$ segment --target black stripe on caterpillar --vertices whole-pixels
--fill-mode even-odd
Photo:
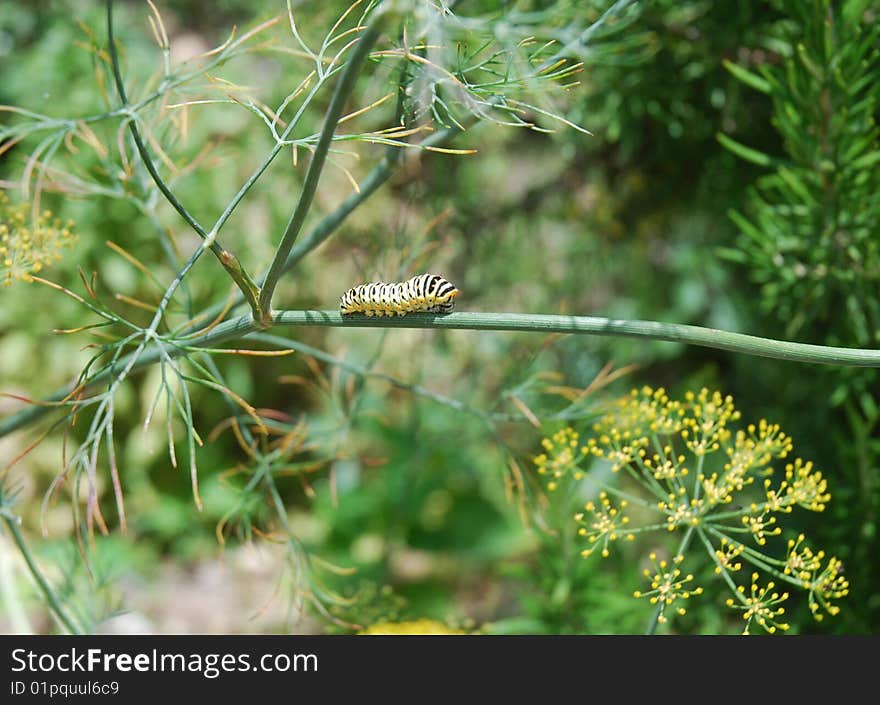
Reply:
[[[355,286],[344,293],[340,300],[340,310],[342,314],[350,314],[361,313],[367,316],[401,316],[414,312],[447,313],[453,309],[455,297],[460,293],[457,288],[441,276],[433,274],[421,274],[401,283],[388,283],[376,282]]]

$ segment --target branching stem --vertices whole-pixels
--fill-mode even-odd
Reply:
[[[205,245],[217,258],[241,291],[253,311],[255,319],[260,320],[261,316],[258,300],[258,289],[252,278],[243,267],[235,254],[224,248],[216,239],[216,229],[208,233],[177,198],[161,177],[143,140],[137,125],[137,119],[133,114],[127,123],[139,154],[146,168],[157,187],[173,207],[203,240]],[[113,0],[107,0],[107,27],[110,59],[116,86],[123,108],[129,104],[122,78],[113,32]]]

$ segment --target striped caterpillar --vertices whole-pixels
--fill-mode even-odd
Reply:
[[[431,274],[422,274],[400,283],[386,283],[378,282],[358,285],[345,292],[340,300],[340,310],[342,314],[350,314],[361,313],[367,316],[402,316],[412,312],[447,313],[453,309],[454,299],[460,291],[442,276]]]

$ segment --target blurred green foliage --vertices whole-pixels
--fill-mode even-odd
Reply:
[[[333,308],[341,292],[358,281],[397,280],[404,271],[440,271],[462,290],[458,305],[465,310],[592,314],[696,324],[825,344],[877,347],[878,208],[876,23],[879,4],[769,1],[625,3],[571,56],[584,63],[564,114],[594,136],[555,125],[552,134],[483,124],[466,131],[453,146],[478,149],[475,155],[421,154],[406,165],[327,242],[281,281],[278,308]],[[310,554],[355,574],[313,564],[325,586],[352,599],[313,629],[345,631],[381,619],[430,617],[500,633],[637,633],[646,629],[653,611],[620,587],[640,580],[639,551],[584,562],[573,544],[575,501],[548,505],[529,462],[550,425],[494,421],[297,353],[288,357],[218,359],[226,384],[259,409],[274,410],[287,431],[303,422],[308,438],[276,481],[292,532]],[[804,609],[792,608],[793,632],[876,633],[880,627],[880,567],[876,564],[880,476],[876,375],[863,371],[825,370],[661,342],[467,331],[365,331],[303,328],[296,335],[305,344],[483,410],[521,416],[521,405],[545,417],[565,406],[562,389],[584,389],[611,369],[622,371],[574,409],[588,426],[594,397],[610,398],[644,382],[678,393],[706,385],[732,395],[745,414],[779,422],[829,479],[833,499],[809,529],[844,560],[852,591],[839,616],[816,626]],[[231,410],[203,389],[193,394],[204,512],[196,512],[186,467],[171,468],[162,427],[141,428],[158,380],[147,370],[119,390],[116,431],[129,525],[127,536],[96,537],[91,584],[78,564],[74,541],[39,543],[40,522],[55,540],[72,534],[69,488],[40,509],[66,443],[60,431],[50,435],[10,471],[22,490],[16,509],[65,593],[91,628],[124,604],[119,576],[126,573],[171,604],[175,599],[149,580],[159,565],[213,559],[252,542],[271,551],[280,528],[267,493],[249,487],[249,459],[226,424]],[[157,198],[143,169],[123,185],[100,153],[82,146],[68,163],[109,194],[43,193],[44,206],[77,223],[78,245],[47,276],[81,292],[77,270],[94,271],[101,291],[154,302],[156,287],[104,243],[114,241],[133,253],[164,283],[196,244],[175,213]],[[0,102],[61,117],[99,114],[113,105],[112,81],[95,52],[106,40],[101,7],[54,1],[0,5]],[[50,331],[84,324],[78,304],[33,283],[0,290],[0,390],[40,398],[75,377],[88,359],[84,336],[53,336]],[[173,180],[174,191],[198,216],[210,222],[272,145],[265,125],[241,107],[226,104],[190,109],[188,132],[170,128],[155,137],[184,164],[211,143],[210,156]],[[302,173],[285,153],[235,214],[223,237],[249,267],[262,271],[294,205]],[[283,3],[177,1],[158,4],[175,52],[203,52],[223,41],[234,23],[243,31],[284,11]],[[217,68],[219,79],[254,85],[265,104],[278,105],[303,75],[292,55],[265,50]],[[135,97],[162,61],[149,29],[147,4],[118,2],[117,23],[126,80]],[[504,2],[503,11],[567,45],[573,27],[597,20],[612,2]],[[671,629],[689,633],[740,633],[739,617],[697,600]],[[215,261],[200,261],[183,292],[194,311],[226,295],[230,285]],[[321,36],[346,3],[304,3],[297,17],[304,37]],[[321,216],[352,190],[342,171],[328,166],[315,203]],[[0,180],[11,195],[34,143],[21,143],[0,156]],[[19,455],[46,425],[0,440],[0,466]],[[383,73],[362,78],[356,105],[369,104],[388,89]],[[382,156],[379,145],[344,163],[359,180]],[[292,583],[275,593],[275,573],[261,584],[260,599],[296,602]],[[326,91],[306,114],[307,131],[317,128],[330,95]],[[104,516],[116,518],[108,476],[98,476]],[[92,126],[102,144],[115,144],[117,123]],[[250,613],[229,616],[228,631],[247,631]],[[833,273],[821,280],[797,274],[799,266]],[[279,619],[272,630],[310,628]],[[118,188],[130,189],[133,200],[111,197]],[[475,3],[473,18],[496,4]],[[2,399],[3,415],[21,407]]]

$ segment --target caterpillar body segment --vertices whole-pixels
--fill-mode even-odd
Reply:
[[[448,313],[453,309],[455,297],[460,293],[457,288],[441,276],[433,274],[420,274],[404,282],[396,283],[376,282],[355,286],[344,293],[340,300],[340,310],[343,315],[361,313],[367,316],[402,316],[412,312]]]

